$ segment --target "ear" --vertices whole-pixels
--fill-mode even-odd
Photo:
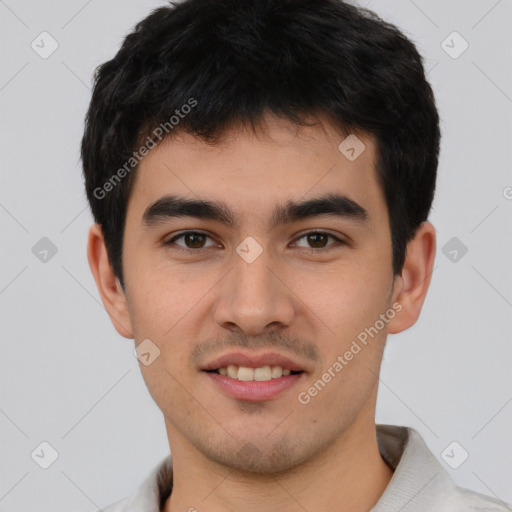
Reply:
[[[388,324],[388,333],[393,334],[401,332],[412,326],[418,319],[430,285],[436,251],[436,232],[434,226],[429,222],[425,221],[419,226],[415,236],[407,245],[406,256],[401,275],[396,277],[393,293],[393,304],[397,303],[402,306],[398,313]]]
[[[89,230],[87,254],[90,267],[103,303],[117,332],[122,336],[126,338],[133,338],[133,331],[130,317],[128,311],[126,297],[119,280],[115,275],[108,259],[108,255],[101,227],[99,224],[93,224]]]

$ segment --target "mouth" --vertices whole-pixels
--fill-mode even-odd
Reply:
[[[306,370],[290,359],[278,354],[264,354],[257,356],[240,353],[232,353],[219,357],[200,370],[225,394],[238,400],[251,401],[264,401],[276,399],[282,393],[293,386],[307,374]]]
[[[276,365],[271,366],[267,365],[255,368],[231,364],[226,367],[222,367],[214,370],[204,370],[209,373],[215,373],[229,378],[247,382],[254,381],[262,382],[280,378],[286,376],[299,374],[305,372],[302,370],[296,371]]]

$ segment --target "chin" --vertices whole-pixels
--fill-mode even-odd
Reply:
[[[300,465],[314,455],[314,447],[312,451],[311,443],[296,441],[290,444],[289,437],[285,435],[276,441],[269,441],[268,434],[264,432],[259,440],[256,435],[246,436],[246,440],[235,441],[232,437],[222,443],[212,443],[198,448],[207,458],[240,473],[267,475],[277,474],[288,471]],[[307,445],[309,450],[305,449]]]

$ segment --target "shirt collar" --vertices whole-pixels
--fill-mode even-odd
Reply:
[[[383,458],[394,471],[392,479],[371,512],[419,512],[441,512],[445,510],[454,510],[446,507],[446,502],[456,489],[449,475],[429,449],[418,432],[414,428],[389,425],[377,425],[377,439],[380,453]]]

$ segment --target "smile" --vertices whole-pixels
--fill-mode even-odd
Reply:
[[[269,381],[272,379],[276,379],[293,374],[302,373],[299,371],[293,371],[288,368],[284,368],[278,365],[272,366],[267,365],[256,368],[231,364],[225,367],[222,367],[216,370],[211,370],[211,371],[230,378],[248,382],[251,381],[256,381],[260,382],[265,381]]]

